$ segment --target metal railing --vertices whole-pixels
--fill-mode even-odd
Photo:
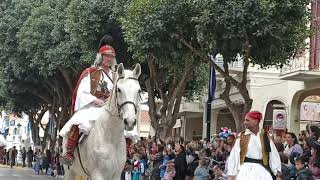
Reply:
[[[284,65],[280,70],[280,74],[282,75],[298,71],[305,71],[309,70],[309,59],[305,57],[299,57],[297,58],[291,58],[288,62],[288,64]]]

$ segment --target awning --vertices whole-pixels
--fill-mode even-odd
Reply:
[[[141,130],[139,134],[141,138],[142,137],[148,138],[149,136],[149,132],[142,131]]]
[[[175,125],[174,124],[173,128],[180,128],[181,126],[181,119],[177,119]]]

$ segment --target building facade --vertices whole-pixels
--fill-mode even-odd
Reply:
[[[6,142],[6,149],[11,149],[14,145],[19,151],[23,147],[27,148],[32,147],[33,147],[33,143],[31,133],[31,129],[29,125],[29,120],[27,115],[22,113],[21,117],[18,116],[12,113],[10,113],[3,111],[2,114],[0,122],[1,126],[1,133],[4,138]]]

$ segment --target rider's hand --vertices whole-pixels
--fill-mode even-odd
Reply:
[[[95,105],[102,107],[105,103],[103,100],[99,99],[96,99],[93,101]]]

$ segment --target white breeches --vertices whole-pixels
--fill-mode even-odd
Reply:
[[[99,117],[103,110],[103,108],[101,107],[100,107],[91,106],[87,107],[77,111],[64,126],[60,131],[59,134],[60,136],[65,137],[67,136],[69,132],[73,125],[77,125],[79,127],[80,133],[90,134],[89,133],[91,128],[94,123]],[[124,131],[125,138],[126,137],[132,139],[136,143],[139,138],[139,134],[135,128],[134,130],[130,131]]]

